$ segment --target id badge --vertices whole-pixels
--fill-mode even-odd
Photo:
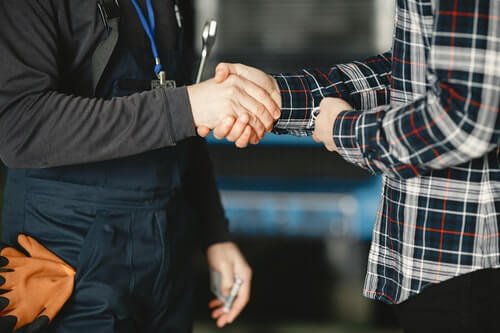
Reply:
[[[166,80],[165,83],[162,84],[160,80],[152,80],[151,83],[151,88],[152,90],[160,88],[164,88],[171,89],[176,88],[176,82],[173,80]]]

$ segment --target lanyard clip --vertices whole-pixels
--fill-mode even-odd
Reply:
[[[166,84],[166,75],[165,71],[160,71],[157,76],[158,76],[159,82],[160,80],[160,85],[162,85],[162,86]]]
[[[165,71],[161,71],[157,74],[158,80],[154,80],[151,82],[151,86],[152,90],[160,88],[176,88],[176,82],[173,80],[166,80],[166,75]]]

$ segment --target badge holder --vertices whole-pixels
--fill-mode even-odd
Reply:
[[[152,90],[156,89],[163,88],[171,89],[176,88],[176,81],[174,80],[166,80],[166,75],[164,71],[161,71],[158,75],[159,79],[151,81],[151,88]]]
[[[151,89],[166,88],[176,88],[176,82],[172,80],[166,80],[166,74],[161,64],[159,53],[157,48],[155,30],[156,32],[156,28],[154,10],[152,0],[146,0],[147,11],[148,17],[145,16],[137,0],[130,0],[136,11],[142,26],[148,37],[150,41],[153,56],[155,60],[155,64],[154,71],[157,75],[157,79],[151,81]]]

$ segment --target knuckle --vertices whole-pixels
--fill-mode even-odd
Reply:
[[[267,113],[267,111],[265,107],[261,104],[257,107],[256,114],[257,112],[257,115],[261,116],[261,117],[266,115]]]
[[[263,128],[263,125],[260,119],[254,115],[251,117],[251,121],[254,126],[255,127],[259,128]]]
[[[259,88],[257,95],[257,97],[261,100],[265,100],[269,98],[269,96],[264,90],[260,89]]]
[[[229,86],[228,90],[228,94],[233,97],[236,96],[239,91],[239,89],[234,85],[230,85],[232,86]]]
[[[233,86],[234,85],[238,82],[239,82],[239,77],[236,75],[231,75],[228,80],[229,80],[229,84],[230,82]]]

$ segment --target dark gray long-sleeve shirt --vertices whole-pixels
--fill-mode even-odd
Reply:
[[[43,168],[79,164],[123,157],[176,144],[184,139],[196,136],[186,88],[180,88],[167,90],[159,89],[121,98],[106,100],[93,97],[88,63],[97,46],[106,36],[105,27],[97,8],[95,0],[1,0],[0,5],[0,159],[10,168]],[[229,239],[229,232],[214,177],[213,170],[204,141],[192,138],[201,142],[193,144],[192,161],[186,172],[185,194],[198,216],[201,239],[203,247]],[[160,53],[175,48],[177,35],[172,0],[154,1],[158,11],[157,26],[161,33],[158,41]],[[121,36],[133,47],[150,47],[137,18],[130,15],[131,5],[128,1],[121,1],[123,12],[130,14],[122,17]]]
[[[0,4],[0,157],[7,166],[17,168],[37,168],[76,164],[118,158],[172,145],[184,139],[196,135],[186,88],[168,90],[160,89],[111,100],[104,100],[92,97],[86,84],[89,73],[84,69],[99,42],[106,37],[105,27],[94,0],[2,0]],[[175,43],[171,34],[160,41],[160,49],[164,49]],[[175,16],[160,19],[176,28]],[[171,10],[166,15],[176,15]],[[171,31],[168,26],[163,30]]]

